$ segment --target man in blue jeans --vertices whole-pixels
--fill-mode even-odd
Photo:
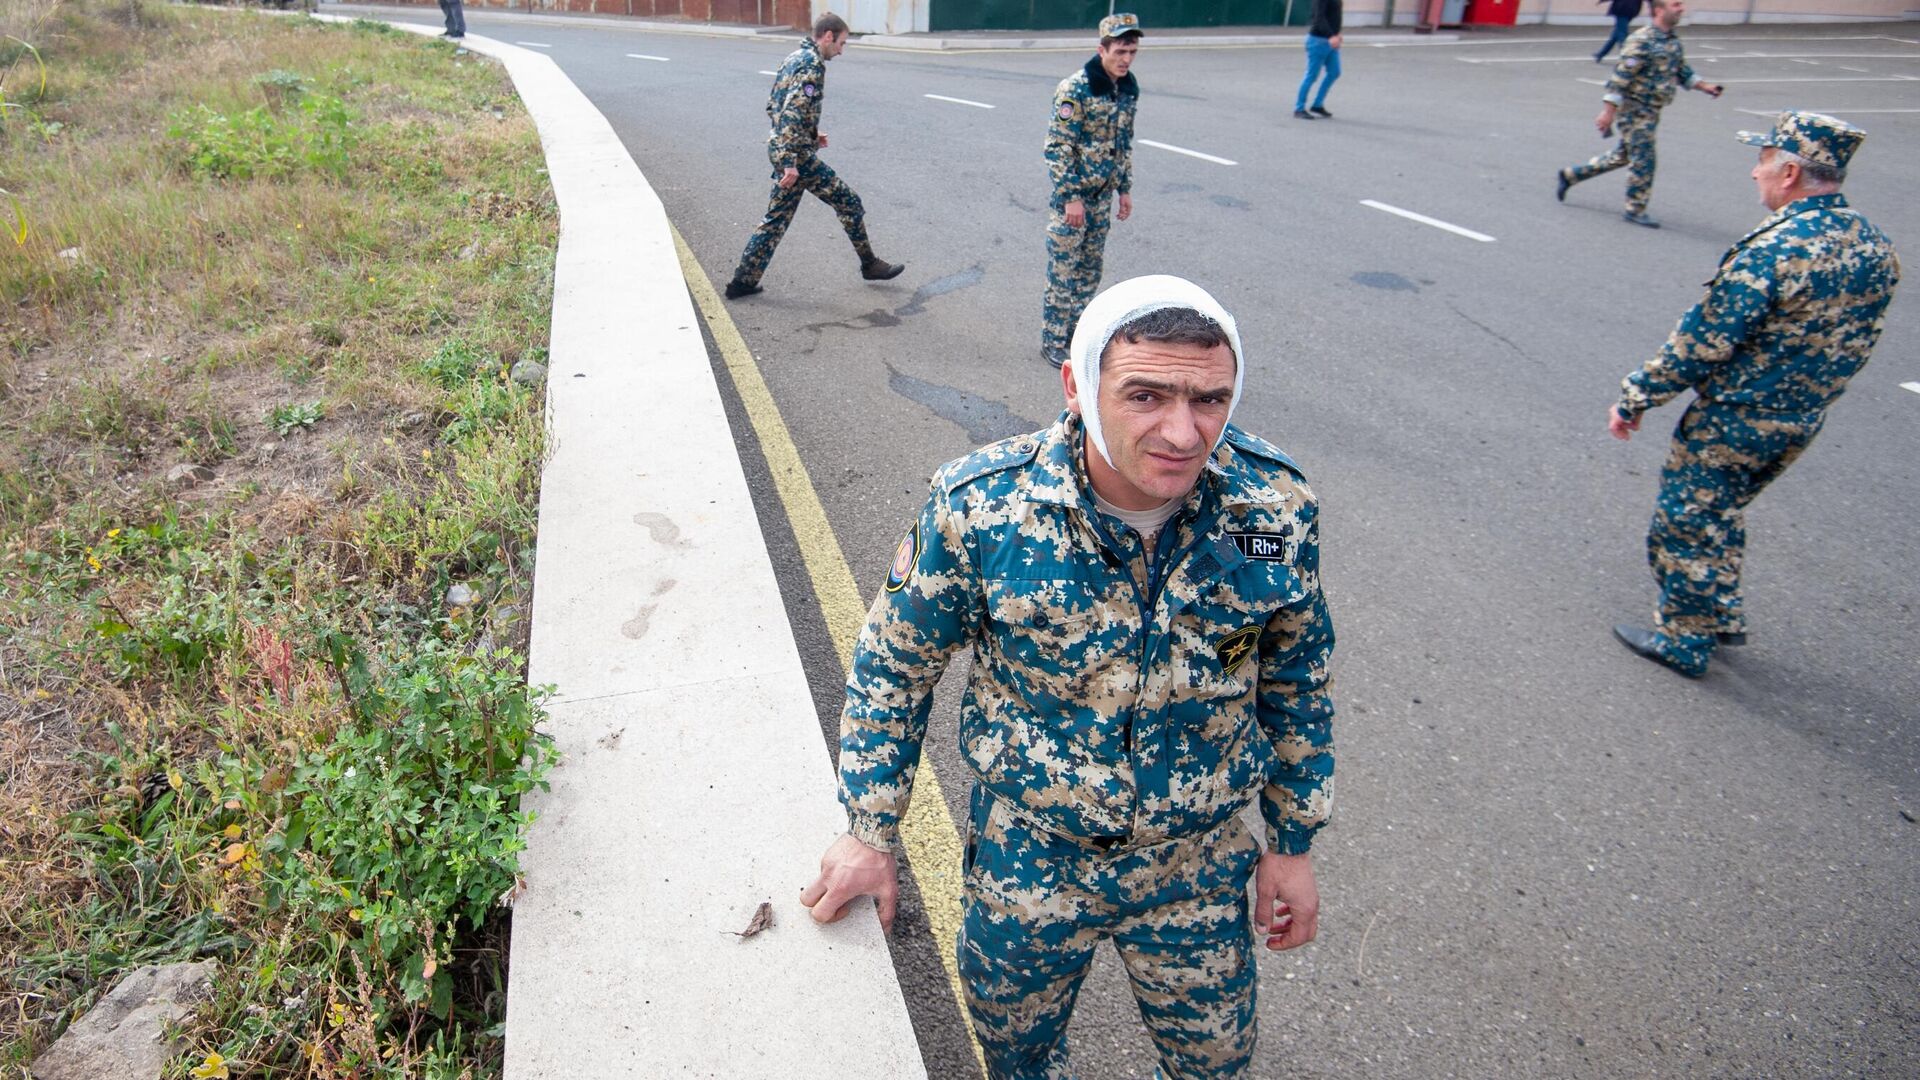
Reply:
[[[1314,0],[1308,36],[1305,43],[1307,70],[1299,89],[1293,116],[1298,119],[1332,118],[1325,106],[1326,93],[1341,74],[1340,53],[1343,0]],[[1308,105],[1309,93],[1324,70],[1324,78],[1319,84],[1310,109]]]
[[[1595,63],[1601,63],[1611,50],[1625,41],[1631,30],[1631,21],[1639,15],[1642,7],[1642,0],[1596,0],[1596,2],[1609,4],[1609,14],[1614,20],[1614,27],[1610,36],[1602,48],[1594,56]]]

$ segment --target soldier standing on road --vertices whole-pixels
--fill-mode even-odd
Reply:
[[[1610,136],[1617,119],[1621,139],[1614,149],[1579,166],[1558,170],[1556,198],[1563,202],[1569,186],[1627,165],[1630,169],[1623,219],[1638,225],[1657,229],[1660,223],[1646,214],[1655,167],[1655,135],[1661,110],[1674,99],[1676,85],[1699,90],[1717,98],[1724,90],[1720,85],[1701,81],[1685,61],[1683,46],[1673,30],[1685,13],[1684,0],[1648,0],[1653,10],[1652,22],[1630,36],[1606,88],[1603,108],[1594,121],[1602,137]]]
[[[865,230],[863,205],[856,193],[817,157],[817,150],[826,148],[829,139],[818,128],[824,100],[826,63],[844,52],[849,28],[837,15],[825,14],[814,21],[812,37],[786,58],[776,76],[766,110],[773,124],[767,144],[774,182],[765,217],[750,238],[724,295],[731,300],[763,292],[759,283],[805,192],[811,192],[834,210],[860,258],[862,277],[868,280],[887,280],[899,276],[905,264],[891,264],[875,256]]]
[[[1255,928],[1271,950],[1294,948],[1315,938],[1319,901],[1308,850],[1329,812],[1333,765],[1328,667],[1334,636],[1319,582],[1317,502],[1296,466],[1275,447],[1228,424],[1246,368],[1234,321],[1205,290],[1176,277],[1124,281],[1094,299],[1078,322],[1063,380],[1066,409],[1049,430],[992,444],[939,470],[922,513],[903,539],[858,644],[841,723],[839,770],[851,830],[831,846],[801,900],[822,923],[843,917],[857,896],[874,895],[890,927],[897,894],[895,853],[925,735],[934,687],[951,657],[970,643],[975,654],[961,709],[959,751],[973,778],[957,959],[975,1032],[993,1078],[1070,1077],[1065,1030],[1098,942],[1113,939],[1167,1077],[1240,1076],[1255,1048]],[[1264,823],[1265,852],[1239,812],[1257,800]]]
[[[1044,149],[1052,184],[1047,230],[1048,272],[1043,304],[1042,357],[1058,369],[1066,362],[1070,333],[1099,286],[1109,225],[1109,200],[1118,201],[1112,216],[1123,222],[1131,216],[1131,155],[1134,119],[1139,93],[1138,82],[1130,72],[1143,34],[1135,14],[1112,14],[1100,21],[1098,54],[1057,86]]]
[[[1752,176],[1771,214],[1726,253],[1704,299],[1685,314],[1660,352],[1623,381],[1621,399],[1609,410],[1608,427],[1617,439],[1629,439],[1646,411],[1690,388],[1698,394],[1676,427],[1647,541],[1649,561],[1662,593],[1654,630],[1617,625],[1615,635],[1632,650],[1692,678],[1703,675],[1716,644],[1743,644],[1746,631],[1739,582],[1745,539],[1743,509],[1805,450],[1823,425],[1827,410],[1871,356],[1899,275],[1899,262],[1889,238],[1853,209],[1838,189],[1864,132],[1830,116],[1786,111],[1768,133],[1740,132],[1739,139],[1762,148]]]

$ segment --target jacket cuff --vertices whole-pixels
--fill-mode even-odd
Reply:
[[[897,820],[877,814],[849,810],[849,834],[862,843],[879,850],[899,854],[902,848]]]
[[[1614,105],[1617,108],[1624,106],[1624,99],[1623,95],[1617,92],[1609,92],[1603,96],[1603,102]]]
[[[1270,824],[1266,831],[1267,850],[1271,853],[1290,856],[1304,854],[1309,851],[1317,828],[1297,828],[1277,829]]]

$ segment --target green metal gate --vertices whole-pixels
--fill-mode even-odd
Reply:
[[[1150,38],[1155,30],[1186,27],[1306,25],[1310,20],[1311,0],[1116,0],[1111,6],[1107,0],[932,0],[929,10],[929,30],[1037,30],[1084,29],[1091,38],[1100,19],[1113,10],[1137,13]]]

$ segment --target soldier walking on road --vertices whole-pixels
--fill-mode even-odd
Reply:
[[[1647,541],[1649,562],[1662,592],[1654,630],[1618,625],[1613,632],[1630,649],[1690,677],[1701,677],[1717,644],[1744,644],[1746,631],[1739,582],[1745,539],[1743,509],[1808,447],[1850,378],[1864,366],[1878,340],[1900,270],[1890,239],[1849,205],[1838,189],[1864,132],[1830,116],[1786,111],[1768,133],[1740,132],[1739,139],[1762,148],[1752,176],[1770,215],[1727,252],[1702,301],[1687,312],[1657,355],[1623,381],[1621,398],[1608,413],[1609,431],[1623,441],[1639,428],[1642,414],[1691,387],[1697,396],[1676,427]]]
[[[1042,357],[1058,369],[1066,362],[1071,330],[1099,287],[1109,224],[1109,201],[1118,202],[1111,216],[1125,222],[1131,214],[1131,151],[1139,88],[1131,70],[1143,33],[1135,14],[1114,14],[1100,21],[1098,54],[1057,86],[1044,149],[1052,184],[1047,230],[1048,272],[1043,304]]]
[[[811,192],[834,210],[860,258],[862,277],[868,280],[887,280],[899,276],[905,265],[888,263],[874,254],[865,229],[863,207],[857,194],[816,156],[829,142],[819,128],[825,89],[825,64],[843,52],[849,28],[838,15],[824,14],[814,21],[812,37],[786,58],[776,76],[766,110],[773,124],[767,144],[774,182],[765,217],[750,238],[724,295],[731,300],[762,292],[761,279],[805,192]]]
[[[961,647],[975,651],[960,717],[960,759],[973,775],[957,960],[974,1029],[993,1078],[1071,1077],[1065,1031],[1098,942],[1114,940],[1166,1077],[1244,1076],[1255,1052],[1256,931],[1276,951],[1313,940],[1319,904],[1308,848],[1329,813],[1333,764],[1328,666],[1334,638],[1319,579],[1317,502],[1297,468],[1279,449],[1228,424],[1246,365],[1234,321],[1204,289],[1161,275],[1122,282],[1093,300],[1079,320],[1062,380],[1066,409],[1049,430],[996,443],[941,468],[918,520],[906,533],[858,644],[841,722],[839,772],[851,829],[831,846],[801,900],[821,923],[838,920],[862,894],[877,897],[882,925],[891,926],[897,895],[895,854],[938,678]],[[1239,812],[1257,800],[1264,823],[1264,849]]]
[[[1613,150],[1576,167],[1560,169],[1557,176],[1556,198],[1563,202],[1570,186],[1626,165],[1630,168],[1623,219],[1638,225],[1657,229],[1660,223],[1646,214],[1655,168],[1655,135],[1661,110],[1674,99],[1676,85],[1702,91],[1717,99],[1724,87],[1700,80],[1685,61],[1684,50],[1674,29],[1685,12],[1684,0],[1649,0],[1653,12],[1651,24],[1631,34],[1605,91],[1603,108],[1594,122],[1602,137],[1610,136],[1617,120],[1621,139]]]

